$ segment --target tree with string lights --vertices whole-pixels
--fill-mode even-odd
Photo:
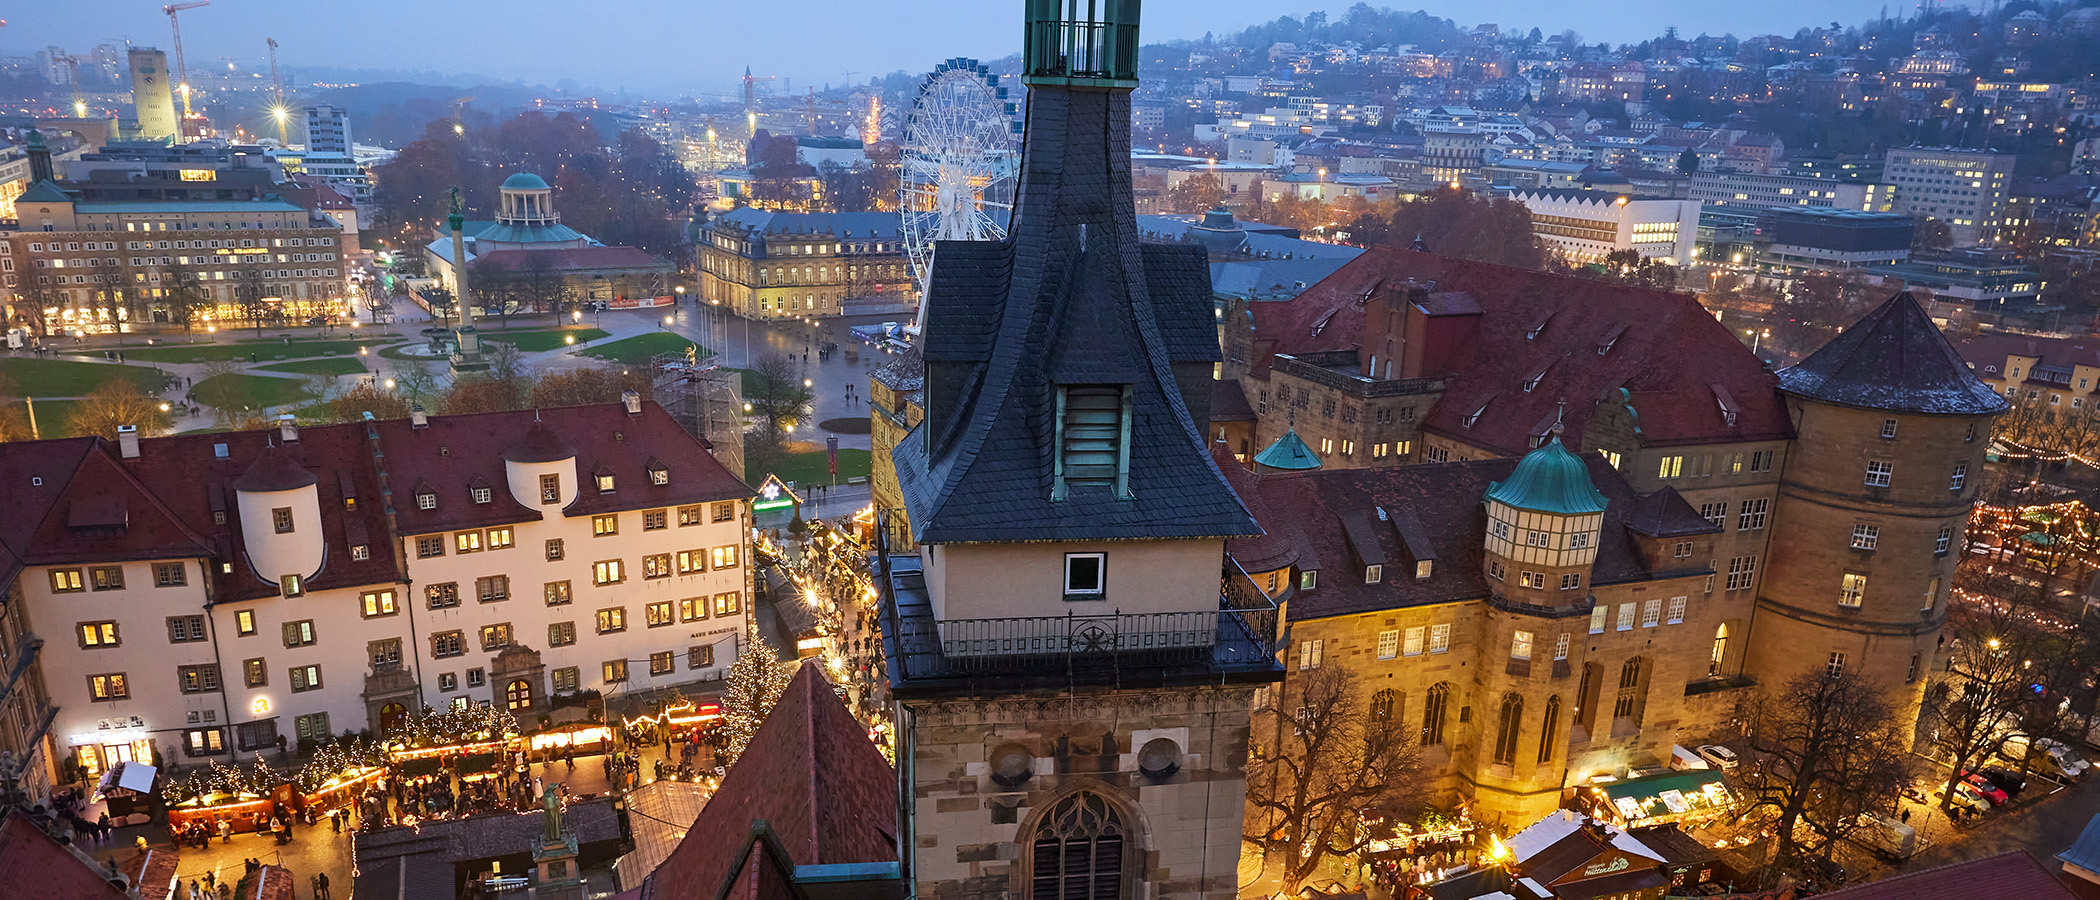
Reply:
[[[727,672],[722,707],[721,731],[726,742],[725,753],[733,765],[784,693],[795,671],[794,664],[779,659],[777,651],[754,630],[749,633],[747,642]]]

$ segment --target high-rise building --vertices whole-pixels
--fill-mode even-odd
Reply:
[[[352,142],[347,110],[329,105],[321,105],[304,108],[307,133],[306,150],[307,155],[349,155]]]
[[[1058,14],[1059,3],[1030,0],[1022,77],[1031,90],[1013,226],[1005,241],[945,243],[932,268],[922,337],[924,417],[891,453],[918,554],[882,557],[883,617],[906,812],[899,840],[919,896],[980,898],[1129,897],[1217,900],[1237,896],[1252,696],[1282,675],[1274,656],[1276,607],[1242,575],[1223,579],[1225,539],[1257,533],[1255,524],[1202,444],[1218,350],[1207,266],[1199,246],[1140,243],[1128,159],[1138,44],[1136,2],[1099,4],[1106,11]]]
[[[36,60],[39,74],[49,83],[59,86],[72,86],[75,82],[74,59],[62,47],[50,46],[36,53]]]
[[[1904,148],[1887,151],[1883,182],[1895,186],[1893,211],[1932,218],[1946,224],[1955,247],[1970,246],[1987,242],[1996,237],[2009,193],[2015,159],[2012,155],[1949,148]]]
[[[174,140],[179,127],[174,102],[172,78],[168,70],[166,54],[156,49],[136,48],[129,51],[130,73],[139,138],[150,140]]]

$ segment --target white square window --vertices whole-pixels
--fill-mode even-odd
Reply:
[[[1942,526],[1939,530],[1935,540],[1934,551],[1937,555],[1948,553],[1951,542],[1951,526]]]
[[[1393,659],[1399,654],[1399,630],[1388,630],[1378,633],[1377,658],[1381,660]]]
[[[1560,589],[1565,591],[1568,590],[1575,590],[1581,588],[1581,577],[1579,573],[1564,573],[1561,577]]]
[[[1967,467],[1966,463],[1959,463],[1954,466],[1950,478],[1950,490],[1958,492],[1965,486]]]
[[[1545,576],[1542,572],[1521,572],[1521,585],[1526,588],[1543,590],[1545,586]]]
[[[1687,605],[1688,597],[1678,596],[1670,599],[1667,607],[1666,620],[1667,624],[1679,624],[1683,622]]]
[[[1878,543],[1878,524],[1855,524],[1852,534],[1851,543],[1852,549],[1861,550],[1875,550]]]
[[[1405,629],[1404,635],[1403,655],[1409,657],[1420,656],[1424,651],[1425,628],[1418,626]]]
[[[1616,625],[1616,631],[1628,631],[1633,629],[1637,603],[1629,601],[1619,604]]]
[[[1065,557],[1064,593],[1067,599],[1102,599],[1105,594],[1105,553],[1067,553]]]
[[[1567,659],[1571,641],[1571,635],[1564,632],[1557,636],[1554,651],[1554,660],[1558,661]]]
[[[1531,658],[1534,635],[1531,631],[1513,631],[1510,655],[1514,659],[1527,660]]]
[[[1885,439],[1892,439],[1896,436],[1898,424],[1897,420],[1893,418],[1886,418],[1882,424],[1880,432],[1880,436]]]
[[[1364,582],[1367,584],[1378,584],[1382,579],[1382,565],[1367,565],[1364,571]]]
[[[471,489],[472,501],[477,504],[489,504],[492,500],[492,488],[484,486],[478,486]]]
[[[1645,628],[1656,627],[1660,621],[1662,599],[1649,599],[1643,603],[1641,625]]]
[[[1589,629],[1589,634],[1599,634],[1605,632],[1606,620],[1608,614],[1606,606],[1598,605],[1592,609],[1590,618]]]
[[[1324,640],[1304,640],[1300,645],[1298,669],[1303,670],[1319,668],[1322,662],[1324,646]]]
[[[1449,649],[1452,625],[1447,623],[1431,626],[1429,633],[1429,653],[1445,653]]]
[[[1868,462],[1866,466],[1864,483],[1869,486],[1887,487],[1891,484],[1892,470],[1892,463],[1880,460],[1873,460]]]

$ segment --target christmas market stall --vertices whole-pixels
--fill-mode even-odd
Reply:
[[[97,795],[105,802],[107,811],[115,823],[120,825],[143,824],[150,820],[152,812],[157,805],[153,785],[156,779],[156,767],[142,762],[131,761],[118,763],[103,773],[97,788]]]
[[[385,772],[383,751],[361,740],[334,741],[319,748],[293,779],[301,795],[303,806],[318,815],[340,808],[352,807],[365,790],[375,785]]]
[[[1621,781],[1587,785],[1577,789],[1576,803],[1589,815],[1628,828],[1667,824],[1698,825],[1726,816],[1733,811],[1736,800],[1726,787],[1720,771],[1711,769],[1669,772]]]
[[[387,756],[406,780],[425,779],[439,775],[446,760],[486,754],[499,757],[524,748],[525,742],[520,735],[516,718],[510,712],[487,706],[450,708],[440,713],[425,706],[422,713],[405,721],[388,736]]]
[[[490,752],[468,754],[462,757],[456,765],[456,774],[460,781],[469,782],[493,778],[500,774],[498,766],[498,754]]]
[[[266,818],[277,806],[270,794],[285,780],[261,760],[248,767],[231,767],[214,761],[207,769],[194,771],[182,778],[167,778],[160,793],[168,809],[170,831],[178,832],[194,824],[215,830],[221,820],[227,821],[235,831],[250,831],[259,817]]]

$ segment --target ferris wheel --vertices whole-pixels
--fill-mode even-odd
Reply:
[[[1020,122],[1000,80],[974,59],[954,58],[942,63],[923,82],[907,118],[900,158],[899,205],[904,240],[913,274],[922,294],[929,281],[934,242],[944,240],[995,240],[1003,238],[1013,199],[1018,158]]]

